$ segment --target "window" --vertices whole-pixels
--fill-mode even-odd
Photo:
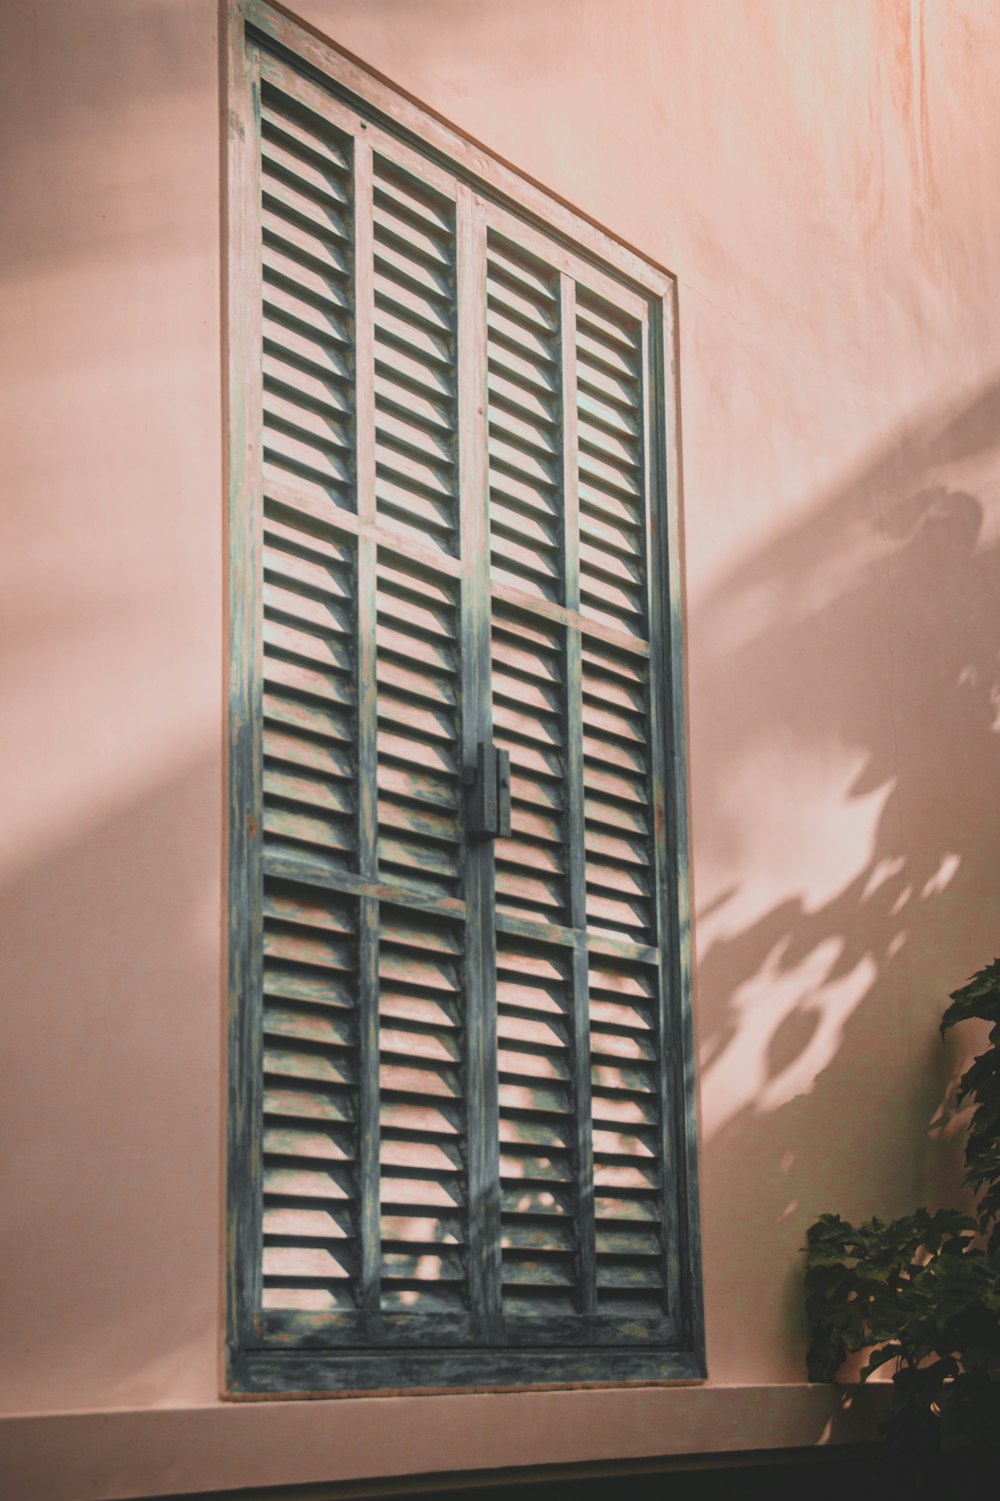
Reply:
[[[230,1388],[238,1393],[307,1392],[691,1379],[703,1373],[696,1218],[687,935],[683,725],[673,489],[672,282],[294,23],[252,0],[231,9],[229,204],[231,727],[230,768]]]

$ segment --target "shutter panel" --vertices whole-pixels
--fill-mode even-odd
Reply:
[[[464,936],[460,927],[382,905],[379,949],[381,1045],[380,1064],[382,1308],[420,1313],[461,1312],[465,1305],[466,1189],[464,1165],[467,1159],[464,1087]]]
[[[232,980],[233,1385],[259,1392],[649,1379],[694,1372],[681,1281],[683,1164],[675,1137],[678,1040],[669,988],[674,896],[667,867],[667,741],[661,714],[669,683],[652,518],[656,493],[652,300],[622,273],[609,274],[477,190],[324,81],[322,67],[297,67],[287,27],[255,0],[240,0],[256,17],[237,66],[246,72],[233,160],[253,220],[240,223],[242,272],[230,295],[247,436],[233,438]],[[510,829],[492,827],[473,783],[495,748],[510,757]]]
[[[663,1306],[665,1293],[663,1229],[664,1219],[659,1076],[661,1071],[662,1043],[658,1021],[658,975],[655,965],[642,965],[592,954],[589,970],[589,1001],[596,1239],[597,1308],[632,1315],[654,1313]]]
[[[264,474],[279,481],[294,474],[321,513],[324,504],[354,506],[350,495],[354,452],[352,370],[353,340],[352,297],[352,218],[351,143],[322,119],[277,90],[264,85],[261,107],[261,204],[264,340]]]
[[[497,945],[497,1010],[502,1211],[503,1307],[509,1316],[575,1315],[578,1305],[580,1237],[579,1204],[583,1188],[577,1149],[578,1093],[578,1058],[574,1025],[572,952],[501,934]]]
[[[493,575],[543,599],[561,599],[560,382],[558,276],[492,234],[488,246],[487,299],[489,419],[490,548]]]
[[[649,694],[647,660],[586,640],[582,650],[582,704],[585,811],[586,907],[589,926],[646,944],[656,942],[654,875],[652,857]]]
[[[426,575],[391,554],[378,568],[377,617],[378,790],[379,866],[384,877],[406,879],[435,894],[454,897],[462,887],[463,833],[461,817],[460,624],[457,581]]]
[[[581,609],[585,615],[615,630],[623,630],[640,637],[646,637],[646,519],[643,472],[641,336],[638,324],[582,288],[576,298],[576,341],[577,431],[579,458],[580,564]]]
[[[567,875],[565,760],[566,753],[564,648],[561,629],[498,602],[494,608],[492,628],[492,683],[494,733],[497,745],[507,750],[511,758],[511,838],[498,840],[495,847],[497,908],[541,921],[561,923],[567,921]]]
[[[264,839],[266,852],[293,863],[300,858],[330,869],[352,865],[355,859],[356,695],[354,676],[354,561],[349,548],[332,539],[317,537],[308,528],[308,519],[291,506],[265,502],[263,572],[263,659]]]
[[[377,155],[374,164],[375,335],[377,499],[379,514],[423,543],[455,554],[458,540],[457,413],[455,316],[455,242],[454,205]]]
[[[355,929],[352,905],[282,881],[267,881],[264,902],[264,1030],[263,1307],[320,1312],[356,1306],[359,1265],[358,1234],[358,1024]]]

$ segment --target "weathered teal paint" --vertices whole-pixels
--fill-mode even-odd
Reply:
[[[230,914],[229,1389],[270,1395],[699,1379],[704,1371],[696,1185],[680,598],[673,282],[508,172],[258,0],[232,0],[229,37]],[[505,875],[512,910],[496,911],[494,838],[466,838],[454,862],[439,842],[453,825],[433,807],[451,783],[382,762],[378,721],[379,631],[400,636],[399,600],[426,611],[426,584],[443,645],[416,631],[410,687],[396,673],[394,693],[424,723],[427,684],[458,684],[441,729],[453,723],[459,778],[495,736],[490,629],[541,631],[559,661],[553,711],[563,739],[556,921],[537,921],[529,884]],[[294,343],[304,301],[319,310],[335,295],[338,325],[353,330],[341,360],[352,394],[336,437],[306,346],[292,354],[295,382],[268,374],[269,423],[291,478],[268,477],[267,522],[315,615],[314,570],[331,568],[352,665],[347,678],[324,678],[319,644],[306,662],[278,616],[266,649],[299,737],[354,722],[353,743],[335,752],[351,794],[322,782],[325,813],[296,802],[313,773],[270,772],[279,803],[264,804],[262,545],[261,78],[272,113],[264,264],[280,320]],[[518,256],[552,261],[557,313],[539,357],[557,360],[558,447],[552,473],[562,519],[546,564],[559,584],[537,592],[487,510],[487,233]],[[587,616],[604,585],[591,555],[580,592],[576,348],[579,324],[622,306],[622,329],[639,329],[645,570],[637,637],[630,583],[602,623]],[[646,1277],[648,1234],[631,1218],[595,1218],[590,988],[595,967],[642,987],[655,974],[662,1293]],[[587,651],[636,665],[636,696],[651,733],[652,892],[615,931],[589,932],[583,700]],[[329,1170],[340,1200],[278,1191],[296,1226],[327,1204],[343,1238],[313,1241],[300,1230],[274,1230],[269,1244],[337,1253],[337,1308],[262,1307],[263,895],[289,1013],[274,1015],[277,1118],[294,1144],[307,1106],[349,1160]],[[510,960],[558,969],[572,1112],[561,1160],[573,1165],[557,1223],[518,1203],[502,1209],[499,1126],[550,1121],[564,1084],[541,1079],[564,1055],[521,1041],[534,1013],[504,1002],[517,1068],[498,1062],[496,975]],[[400,499],[381,503],[375,424],[393,421],[393,401],[372,377],[386,357],[385,317],[376,328],[377,294],[404,363],[408,327],[454,358],[433,419],[448,429],[437,456],[442,530],[424,540],[390,530],[385,515],[432,491],[409,459]],[[380,1139],[407,1144],[385,1112],[405,1076],[423,1085],[411,1099],[457,1121],[463,1204],[420,1211],[442,1237],[413,1247],[429,1264],[462,1266],[459,1284],[414,1279],[396,1267],[407,1249],[382,1224]],[[412,1064],[381,1036],[382,949],[416,1004],[425,993],[421,954],[429,948],[443,983],[459,975],[461,1010],[442,1032],[414,1022]],[[324,119],[347,172],[347,216],[285,183],[321,169],[308,135]],[[644,1073],[602,1055],[600,1095],[639,1111]],[[391,788],[403,853],[380,865],[379,780]],[[315,1010],[325,995],[295,954],[329,954],[342,998],[333,1011]],[[395,312],[371,280],[376,254],[396,263]],[[490,547],[515,561],[514,582],[490,579]],[[295,107],[282,124],[282,100],[302,100],[306,144],[294,147]],[[323,824],[339,842],[337,858],[310,842]],[[616,1312],[601,1276],[625,1289],[631,1306]],[[512,1078],[520,1105],[500,1104],[498,1079]],[[615,892],[615,856],[600,875],[597,888]],[[447,292],[450,325],[426,322]],[[614,312],[607,350],[588,357],[614,362]],[[282,140],[299,153],[287,177]],[[526,453],[548,440],[525,429]],[[510,1283],[500,1235],[520,1279]],[[540,1312],[520,1312],[526,1286]],[[406,165],[387,168],[397,141]]]

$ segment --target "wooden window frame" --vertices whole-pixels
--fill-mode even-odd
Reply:
[[[227,1395],[344,1395],[359,1393],[699,1381],[705,1377],[696,1151],[680,557],[676,280],[290,16],[262,0],[226,0],[227,33],[226,275],[229,700],[229,847]],[[295,60],[334,122],[343,110],[360,119],[379,151],[405,166],[416,154],[426,180],[439,171],[460,184],[466,201],[488,205],[494,226],[509,227],[526,250],[537,246],[558,270],[586,268],[588,285],[599,291],[605,278],[617,302],[643,309],[647,337],[649,492],[654,510],[649,573],[660,582],[650,635],[660,666],[658,703],[664,753],[663,830],[657,857],[666,873],[665,933],[661,940],[671,1003],[664,1017],[663,1044],[668,1057],[671,1161],[679,1186],[674,1198],[673,1253],[677,1298],[669,1347],[473,1348],[333,1351],[307,1339],[289,1347],[265,1331],[253,1268],[259,1258],[259,1142],[254,1134],[261,1066],[259,1029],[245,1000],[254,983],[252,955],[261,942],[251,881],[251,849],[258,832],[244,809],[260,804],[260,760],[253,732],[253,672],[244,666],[260,648],[252,612],[260,543],[254,521],[260,462],[255,406],[259,406],[260,307],[254,278],[258,217],[248,141],[254,135],[254,86],[248,70],[247,37]],[[380,895],[375,870],[357,879],[358,894]],[[366,522],[360,516],[352,522],[360,546],[365,544]],[[359,377],[358,404],[373,399]],[[366,1127],[378,1132],[377,1102]],[[531,928],[507,917],[510,932]]]

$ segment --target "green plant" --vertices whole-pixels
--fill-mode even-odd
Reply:
[[[1000,961],[996,960],[953,994],[941,1024],[942,1033],[960,1021],[977,1018],[990,1022],[989,1047],[975,1059],[959,1083],[958,1102],[974,1104],[965,1151],[967,1184],[977,1197],[976,1214],[926,1209],[887,1223],[875,1218],[854,1226],[836,1215],[824,1214],[807,1231],[805,1289],[810,1341],[807,1359],[810,1380],[834,1381],[849,1353],[870,1352],[860,1379],[893,1361],[892,1395],[882,1431],[919,1454],[934,1451],[1000,1452]]]

